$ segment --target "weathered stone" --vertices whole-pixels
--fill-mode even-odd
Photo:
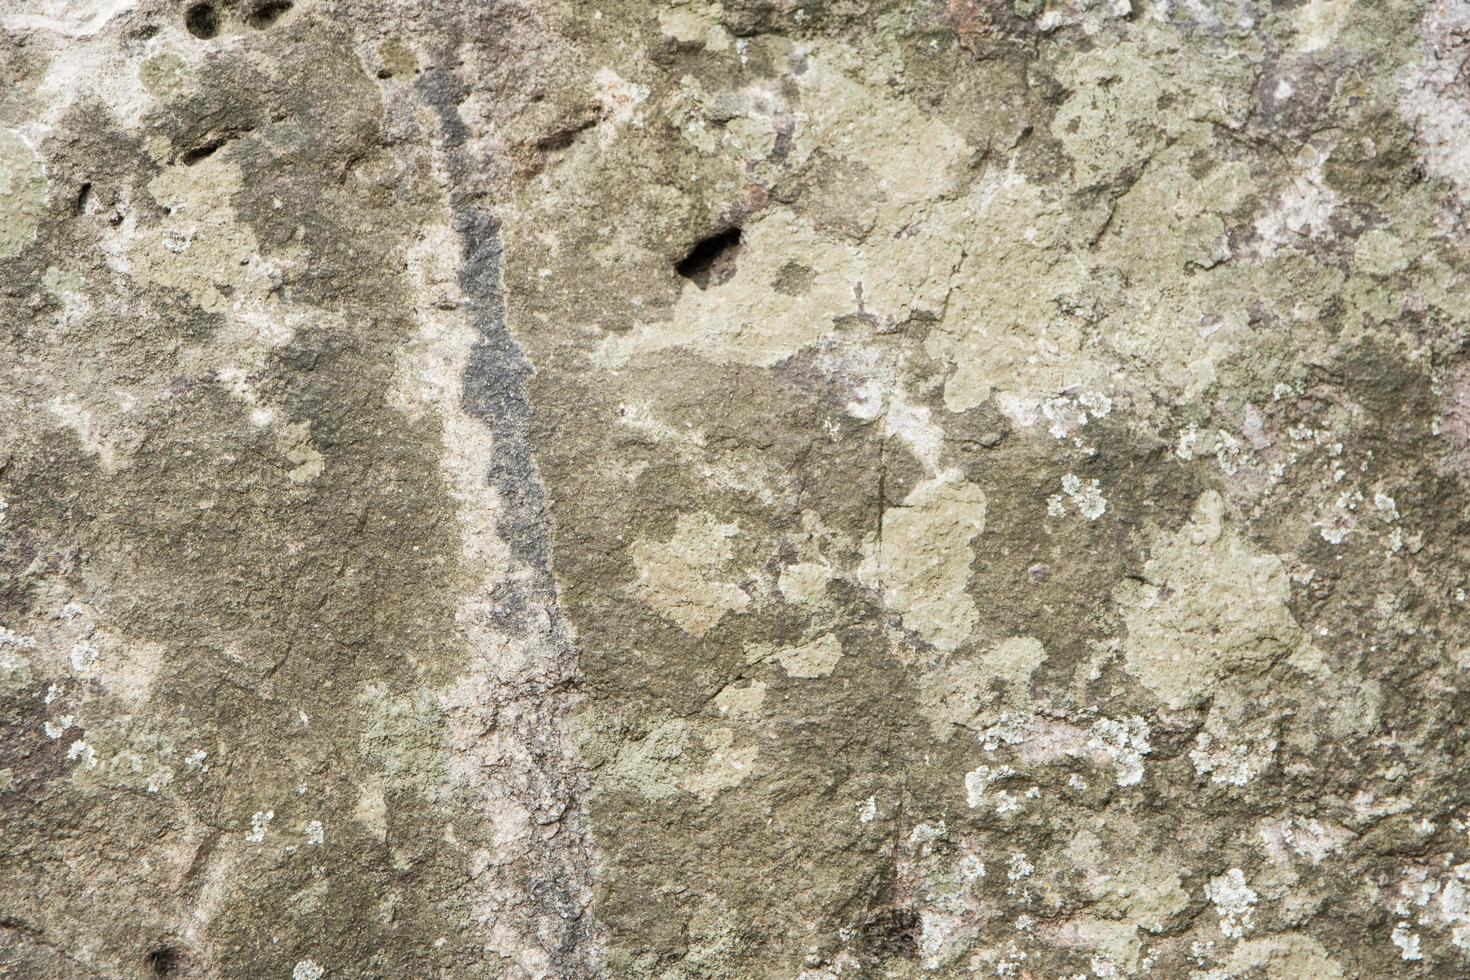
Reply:
[[[1466,0],[1190,0],[443,0],[0,0],[0,951],[0,975],[22,977],[1229,977],[1460,977],[1470,974],[1470,791],[1466,785],[1470,440],[1470,124]]]

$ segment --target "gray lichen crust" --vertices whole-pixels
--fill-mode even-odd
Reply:
[[[1470,502],[1470,0],[671,0],[89,0],[0,0],[0,977],[946,978],[1457,978],[1470,974]]]

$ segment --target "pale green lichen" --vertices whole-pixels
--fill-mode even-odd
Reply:
[[[977,485],[948,476],[918,484],[901,504],[884,511],[877,565],[886,603],[902,614],[905,625],[942,650],[955,650],[967,639],[979,617],[974,600],[966,590],[973,555],[970,544],[985,530],[986,496]]]
[[[744,608],[750,600],[738,583],[738,570],[732,567],[733,551],[729,541],[740,532],[737,524],[720,522],[711,514],[690,514],[681,516],[671,538],[665,542],[642,541],[633,549],[639,572],[638,590],[653,607],[691,634],[701,636],[715,626],[725,614]]]
[[[1280,558],[1253,550],[1225,520],[1222,498],[1211,490],[1199,499],[1189,522],[1172,535],[1163,538],[1144,569],[1144,582],[1124,584],[1116,595],[1128,630],[1124,645],[1128,670],[1172,708],[1195,705],[1223,680],[1235,674],[1257,675],[1294,650],[1304,637],[1289,608],[1290,587]]]
[[[41,158],[20,134],[14,130],[0,129],[0,259],[17,256],[35,237],[47,203],[47,182]]]

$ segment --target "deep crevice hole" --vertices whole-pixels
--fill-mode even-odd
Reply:
[[[191,166],[209,157],[228,142],[228,137],[221,136],[212,139],[180,155],[179,159],[186,166]]]
[[[153,977],[169,977],[175,975],[181,964],[181,958],[179,952],[172,947],[162,946],[152,951],[147,958],[147,962],[150,973]]]
[[[258,29],[268,28],[293,7],[291,0],[268,0],[258,6],[254,10],[247,18],[247,23],[252,27]]]
[[[220,20],[219,13],[211,3],[195,3],[187,8],[184,15],[184,23],[190,34],[201,39],[211,39],[217,36],[220,30]]]
[[[703,290],[712,285],[719,285],[729,281],[736,272],[736,261],[742,242],[741,228],[728,227],[698,242],[675,267],[677,273]]]

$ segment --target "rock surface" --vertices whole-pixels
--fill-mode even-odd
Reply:
[[[1470,566],[1470,87],[1470,1],[1226,0],[0,0],[0,977],[56,977],[1205,978],[1462,977],[1470,973]]]

